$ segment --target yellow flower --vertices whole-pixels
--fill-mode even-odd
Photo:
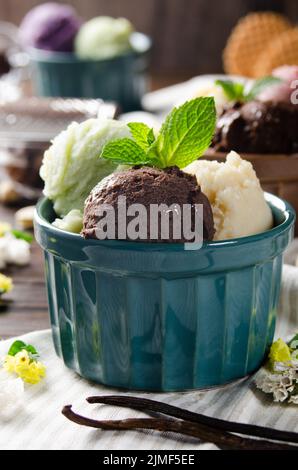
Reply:
[[[28,351],[23,349],[14,356],[15,358],[15,365],[16,371],[19,370],[21,370],[23,368],[28,368],[28,367],[30,364],[30,357]]]
[[[6,355],[4,358],[3,368],[8,372],[13,373],[15,372],[15,357],[10,355]]]
[[[11,230],[11,225],[8,223],[4,222],[0,222],[0,237],[4,236],[5,234]]]
[[[13,287],[12,279],[0,273],[0,295],[4,293],[10,292]]]
[[[45,367],[41,362],[33,361],[26,367],[21,367],[17,373],[22,378],[24,382],[32,384],[35,384],[39,382],[45,375],[46,368]]]
[[[291,357],[291,352],[288,346],[282,339],[279,339],[273,343],[270,350],[269,357],[270,363],[273,365],[274,362],[290,362],[292,358]]]
[[[27,383],[34,384],[38,383],[45,375],[46,368],[41,362],[37,361],[31,359],[29,354],[26,350],[22,350],[14,356],[9,355],[5,356],[3,367],[7,372],[16,373],[23,381]]]

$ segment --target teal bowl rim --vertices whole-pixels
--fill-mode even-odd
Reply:
[[[266,239],[271,239],[275,236],[280,235],[285,232],[294,224],[296,217],[295,211],[289,203],[282,199],[270,193],[265,192],[265,198],[270,207],[273,207],[280,211],[284,214],[284,221],[280,224],[266,231],[253,235],[231,239],[207,242],[203,242],[203,248],[213,247],[222,248],[229,246],[241,246]],[[136,242],[124,240],[100,240],[88,239],[88,245],[94,245],[120,248],[124,246],[128,249],[129,245],[134,250],[136,249],[150,251],[185,251],[184,244],[178,243],[162,243]],[[87,241],[79,234],[64,231],[54,226],[40,214],[45,204],[52,203],[48,198],[44,197],[38,201],[35,209],[34,220],[38,225],[50,231],[58,237],[82,243]]]
[[[78,57],[75,53],[71,52],[56,52],[48,50],[33,48],[35,47],[28,48],[27,52],[28,52],[30,59],[41,62],[53,63],[57,64],[61,63],[65,64],[66,63],[73,64],[77,63],[81,64],[108,63],[112,63],[119,62],[119,60],[126,58],[132,58],[139,57],[147,53],[151,50],[152,46],[152,38],[146,34],[138,32],[133,32],[132,36],[144,42],[143,48],[138,49],[134,49],[126,51],[114,57],[102,59],[82,59]]]

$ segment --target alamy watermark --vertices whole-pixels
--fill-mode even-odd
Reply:
[[[150,204],[148,207],[142,204],[127,204],[126,196],[119,196],[116,207],[109,204],[100,204],[96,210],[95,215],[98,221],[95,228],[96,238],[102,240],[133,240],[144,241],[184,241],[186,250],[196,250],[202,247],[203,241],[203,204],[183,204],[182,206],[176,203],[169,206],[165,204]]]

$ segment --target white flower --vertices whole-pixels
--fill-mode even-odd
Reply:
[[[13,378],[7,377],[6,373],[1,373],[0,378],[0,419],[8,419],[13,416],[16,411],[22,406],[23,402],[24,387],[24,383],[21,378]]]
[[[270,374],[267,372],[262,371],[262,373],[258,374],[257,378],[256,379],[256,384],[257,388],[261,389],[264,393],[273,393],[273,392],[279,384],[280,380],[280,378],[275,374]]]
[[[271,355],[267,364],[267,367],[262,368],[257,375],[255,381],[257,388],[261,389],[264,393],[272,394],[275,402],[282,402],[286,401],[289,403],[298,404],[297,385],[298,387],[298,340],[293,340],[290,345],[290,348],[295,350],[291,354],[287,356],[287,361],[281,362],[273,362],[273,358],[278,356]],[[275,345],[284,347],[284,349],[289,347],[282,340],[278,340]],[[275,353],[279,351],[276,347]],[[279,354],[278,358],[282,358]]]
[[[297,383],[298,382],[296,370],[292,368],[288,368],[281,373],[277,373],[273,374],[267,371],[263,370],[257,375],[255,382],[257,387],[265,393],[273,395],[274,401],[278,402],[282,402],[286,400],[294,390]]]
[[[17,239],[13,237],[8,244],[7,249],[7,253],[6,260],[8,264],[13,264],[17,265],[22,266],[29,264],[30,260],[30,247],[29,243],[24,240],[20,239]]]
[[[281,376],[280,381],[280,385],[285,388],[288,388],[293,386],[293,379],[289,373],[287,372]]]
[[[292,403],[298,405],[298,395],[292,395],[289,400],[289,403]]]
[[[273,392],[274,401],[277,402],[284,402],[288,397],[288,392],[286,389],[280,388],[276,388]]]
[[[30,260],[30,247],[29,243],[22,239],[18,239],[14,237],[12,233],[7,232],[4,236],[0,237],[0,269],[4,268],[8,264],[13,264],[21,266],[29,264]]]

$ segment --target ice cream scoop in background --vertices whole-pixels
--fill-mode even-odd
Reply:
[[[253,154],[292,154],[298,151],[298,138],[297,134],[298,122],[298,107],[283,101],[267,101],[253,100],[248,102],[242,103],[237,102],[227,106],[222,114],[217,121],[216,130],[213,141],[213,147],[216,151],[227,152],[234,150],[240,153]],[[280,85],[276,85],[272,89],[276,88]],[[271,179],[269,173],[267,178]]]
[[[243,160],[236,152],[231,152],[227,157],[226,162],[222,163],[215,161],[199,160],[192,163],[184,169],[185,171],[196,176],[198,183],[201,187],[202,191],[208,198],[211,204],[213,212],[215,228],[215,240],[221,240],[237,238],[256,234],[270,229],[273,225],[273,220],[271,211],[265,200],[263,191],[255,172],[250,162]]]
[[[104,59],[118,56],[127,52],[132,49],[130,39],[134,29],[131,23],[126,18],[113,18],[105,16],[101,16],[92,19],[85,23],[80,29],[75,40],[75,51],[78,57],[82,59]]]
[[[33,47],[39,49],[58,52],[73,52],[74,48],[74,40],[82,24],[82,20],[70,5],[66,5],[50,2],[37,6],[28,12],[24,18],[20,26],[20,39],[22,44],[27,47]]]
[[[282,102],[291,103],[291,96],[294,90],[293,86],[293,82],[298,81],[298,65],[294,66],[284,65],[273,70],[272,75],[277,78],[281,79],[281,83],[267,88],[259,95],[259,99],[263,101],[278,101]]]
[[[98,17],[84,23],[71,6],[51,2],[37,6],[27,13],[20,26],[20,42],[29,54],[34,90],[37,95],[49,97],[54,97],[100,98],[117,103],[123,112],[141,109],[141,98],[148,86],[147,75],[151,45],[151,40],[148,36],[135,31],[131,23],[124,18]]]

